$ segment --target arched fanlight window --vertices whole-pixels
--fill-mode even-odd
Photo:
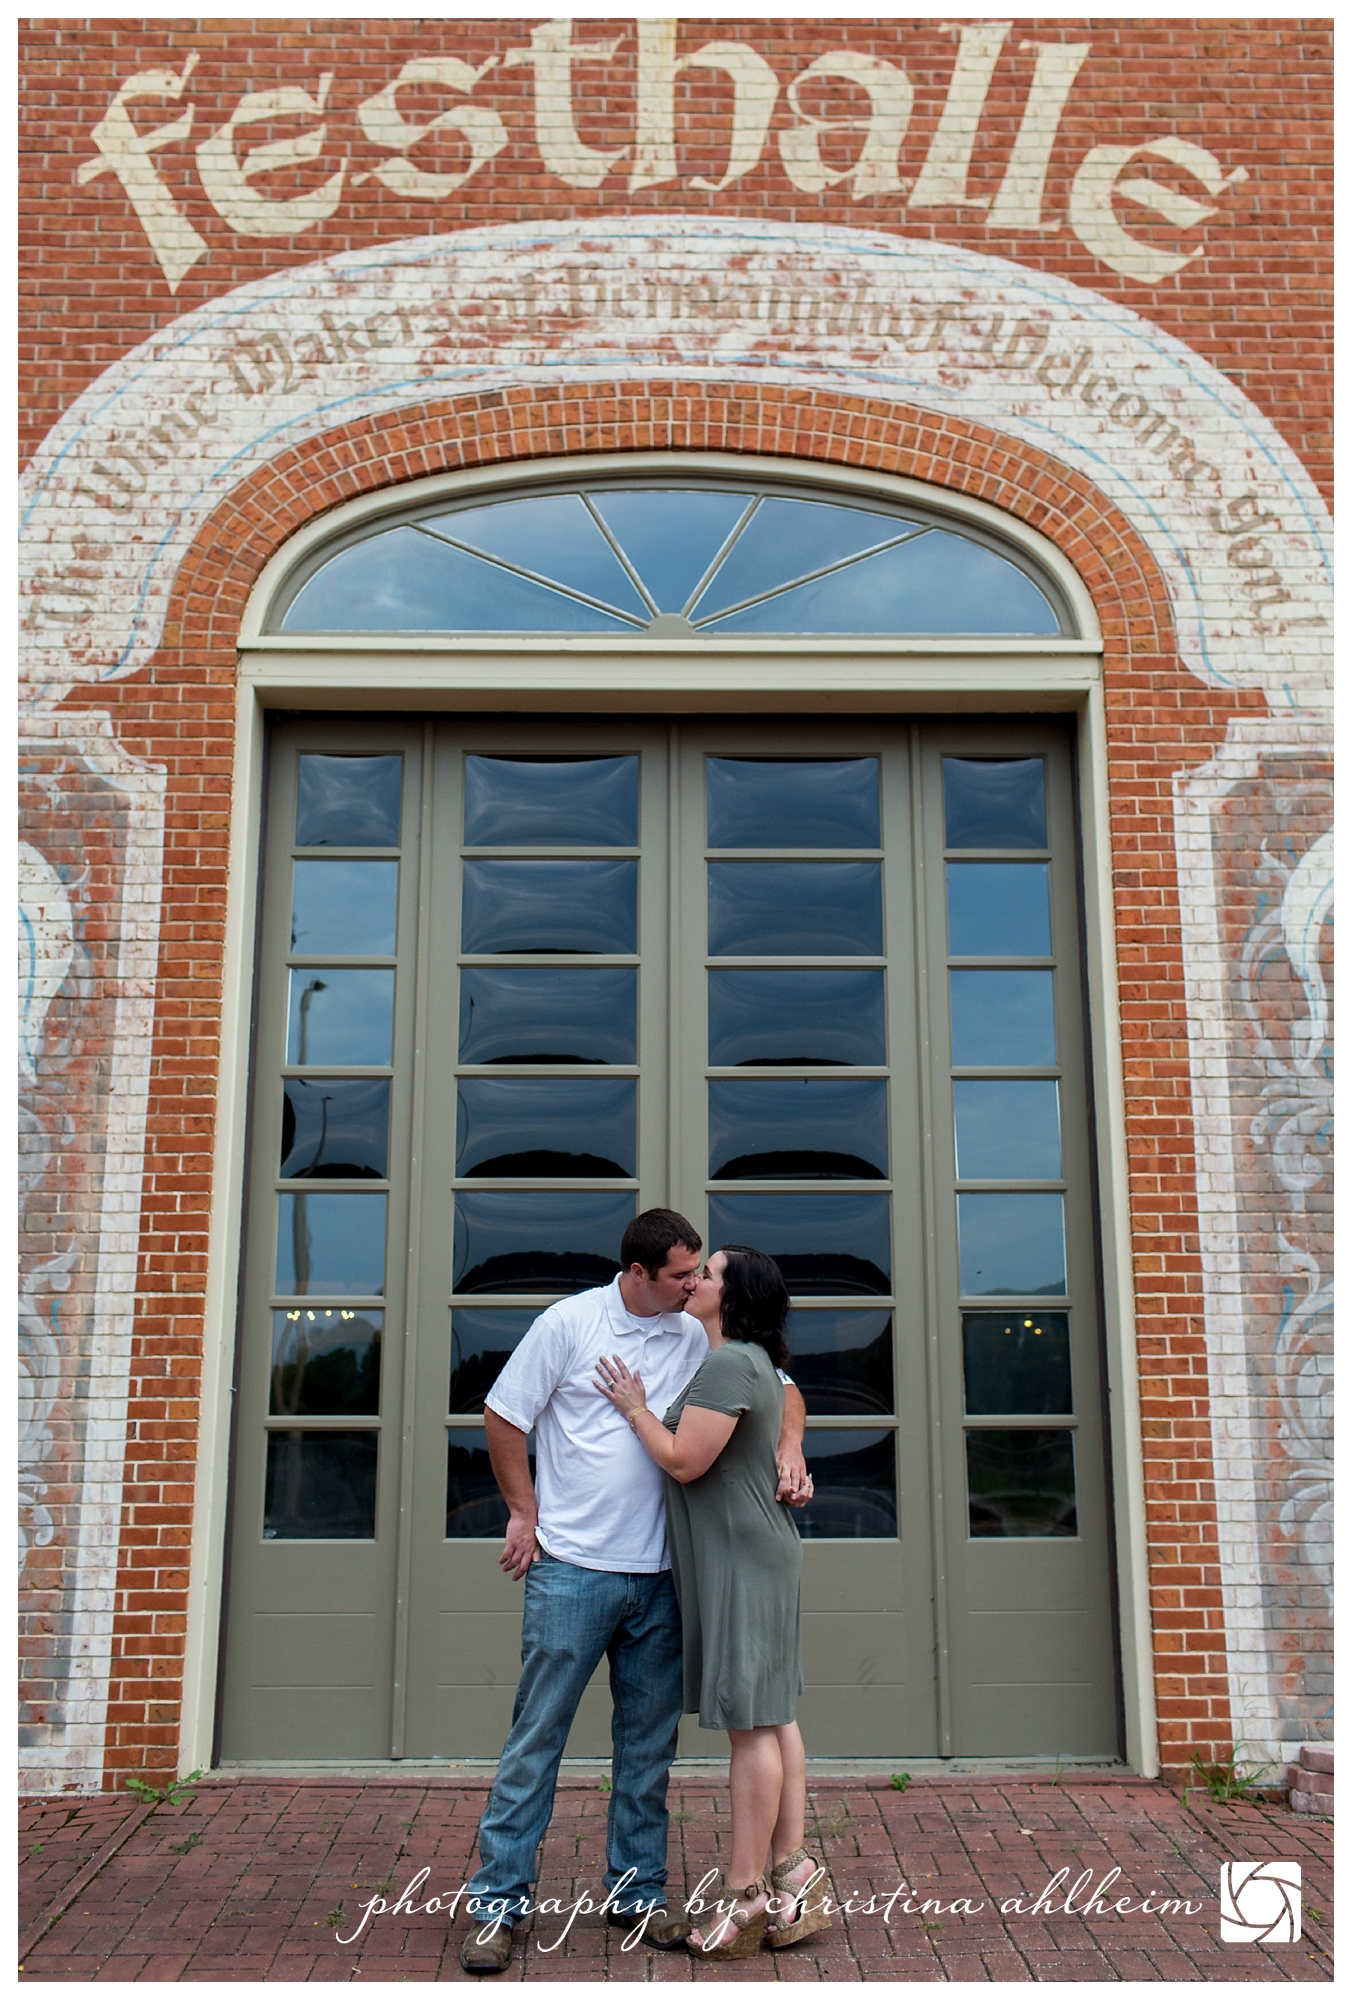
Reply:
[[[1064,636],[1076,628],[1056,585],[1024,553],[965,523],[902,504],[819,497],[758,485],[636,482],[629,480],[492,500],[438,501],[324,545],[294,572],[273,608],[272,629],[288,633],[379,632],[755,636],[819,635]]]

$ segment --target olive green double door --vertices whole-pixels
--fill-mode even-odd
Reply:
[[[281,721],[270,747],[220,1743],[225,1761],[494,1757],[508,1726],[519,1661],[520,1589],[497,1568],[504,1516],[483,1443],[483,1395],[543,1304],[613,1276],[625,1222],[642,1207],[678,1206],[709,1241],[752,1243],[780,1259],[793,1299],[791,1369],[806,1398],[815,1499],[804,1513],[804,1733],[812,1755],[1112,1755],[1118,1746],[1070,737],[1057,723],[360,717]],[[609,1749],[603,1666],[572,1731],[573,1755]],[[685,1751],[713,1746],[688,1720]]]

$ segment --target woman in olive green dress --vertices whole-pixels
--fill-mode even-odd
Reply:
[[[699,1712],[701,1726],[729,1731],[732,1843],[727,1876],[734,1892],[716,1905],[723,1915],[688,1941],[692,1954],[709,1959],[750,1956],[763,1941],[778,1949],[828,1926],[822,1871],[802,1847],[806,1798],[804,1751],[794,1712],[803,1687],[800,1653],[801,1546],[797,1529],[777,1495],[776,1451],[785,1394],[777,1371],[788,1358],[783,1336],[790,1303],[778,1265],[758,1251],[728,1245],[712,1256],[686,1309],[703,1322],[711,1353],[660,1421],[647,1409],[641,1379],[618,1359],[600,1362],[600,1386],[665,1474],[669,1553],[684,1626],[685,1710]]]

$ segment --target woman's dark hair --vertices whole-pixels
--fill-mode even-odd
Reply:
[[[789,1313],[789,1296],[779,1265],[766,1254],[746,1246],[725,1243],[719,1247],[726,1258],[721,1307],[721,1331],[724,1338],[761,1345],[777,1368],[785,1365],[790,1355],[783,1334]]]

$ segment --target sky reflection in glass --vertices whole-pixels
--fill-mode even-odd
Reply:
[[[296,846],[395,847],[399,846],[402,756],[359,756],[312,753],[299,756]]]
[[[900,517],[811,502],[770,497],[763,500],[690,615],[701,621],[753,596],[846,558],[920,530]]]
[[[1051,940],[1048,869],[1046,862],[1003,863],[964,862],[947,864],[949,952],[954,956],[1051,956]]]
[[[1041,849],[1047,846],[1044,766],[1041,758],[995,760],[943,757],[946,845],[951,849]]]
[[[279,1194],[275,1292],[281,1296],[380,1296],[383,1291],[387,1196],[383,1193],[313,1192]]]
[[[458,1093],[457,1174],[468,1177],[571,1178],[631,1178],[636,1172],[636,1081],[631,1078],[493,1078],[461,1078]]]
[[[751,1066],[765,1064],[882,1064],[885,1060],[884,976],[881,969],[711,969],[708,976],[709,1061],[712,1066]]]
[[[401,525],[340,552],[310,578],[289,607],[281,624],[285,631],[529,631],[634,632],[632,622],[570,598],[410,527]]]
[[[719,757],[706,760],[708,844],[713,849],[828,848],[877,848],[880,844],[877,759],[871,758],[818,760]]]
[[[729,489],[650,488],[528,495],[442,512],[381,529],[330,557],[300,588],[281,620],[287,631],[636,631],[657,615],[685,614],[706,632],[1057,634],[1060,625],[1050,600],[1022,568],[975,540],[897,512]],[[845,566],[804,582],[832,562]]]
[[[1066,1274],[1063,1194],[1046,1192],[964,1192],[957,1195],[960,1251],[960,1291],[968,1297],[1062,1295],[1066,1290]]]
[[[638,842],[638,759],[634,756],[578,758],[469,756],[466,760],[465,845],[469,846],[522,845],[635,846]]]
[[[451,512],[428,520],[426,525],[477,550],[498,557],[645,620],[646,608],[607,540],[578,494],[568,494],[519,499]]]
[[[882,1079],[718,1080],[709,1082],[709,1173],[715,1179],[781,1179],[886,1178],[888,1159],[886,1084]]]
[[[343,955],[385,955],[394,953],[397,919],[398,862],[394,861],[299,860],[294,863],[291,947],[297,954],[332,953]]]
[[[709,1197],[709,1244],[712,1249],[724,1242],[744,1243],[773,1257],[779,1263],[790,1293],[820,1296],[880,1295],[890,1291],[889,1197],[884,1194],[785,1193],[739,1194],[718,1192]]]
[[[533,952],[632,953],[637,949],[637,862],[568,860],[468,860],[463,864],[462,950],[471,953]]]
[[[619,1268],[619,1249],[624,1230],[636,1209],[632,1192],[604,1190],[461,1190],[455,1196],[454,1287],[462,1293],[570,1293],[612,1281]]]
[[[1052,971],[957,968],[950,970],[952,1059],[955,1066],[1051,1066],[1057,1061]]]
[[[1053,608],[1034,583],[1012,563],[963,537],[934,530],[702,626],[711,633],[892,633],[1057,635],[1059,627]]]
[[[286,1062],[295,1065],[387,1065],[391,1058],[395,970],[377,968],[293,968],[290,977]]]
[[[637,967],[514,967],[479,966],[462,968],[459,1060],[467,1064],[506,1064],[511,1062],[631,1064],[637,1060]]]
[[[719,862],[708,864],[709,955],[842,955],[879,956],[882,952],[881,864],[875,863],[815,862]]]
[[[1061,1153],[1058,1106],[1058,1084],[1055,1080],[959,1079],[953,1083],[957,1173],[959,1179],[1055,1180],[1061,1178]]]
[[[753,496],[745,493],[672,489],[596,492],[591,498],[662,613],[682,612],[724,543],[750,505]]]

